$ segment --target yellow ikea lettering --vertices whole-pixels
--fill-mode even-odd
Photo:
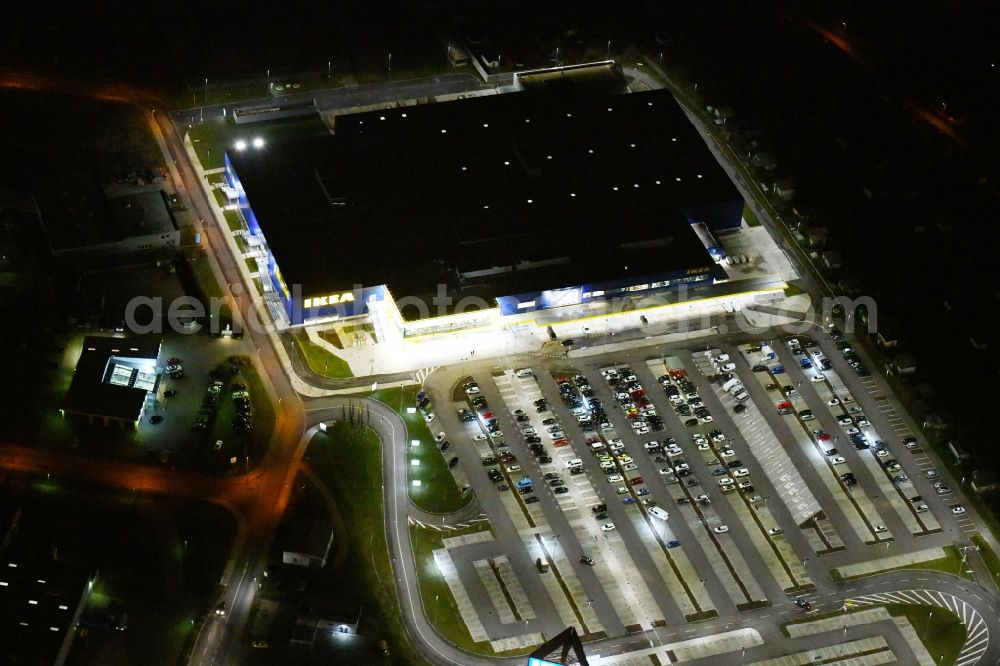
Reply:
[[[346,303],[356,301],[353,292],[345,292],[343,293],[336,293],[323,296],[303,299],[303,307],[306,309]]]

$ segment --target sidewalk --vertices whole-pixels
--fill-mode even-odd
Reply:
[[[886,570],[909,566],[946,557],[946,553],[941,546],[883,558],[869,560],[859,563],[842,566],[834,570],[846,579],[872,574]]]

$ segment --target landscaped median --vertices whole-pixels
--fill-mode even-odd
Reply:
[[[338,597],[348,603],[357,603],[364,609],[363,616],[378,633],[374,638],[385,638],[391,647],[391,651],[398,663],[426,664],[413,647],[404,628],[385,535],[382,490],[383,477],[382,470],[381,443],[375,431],[361,425],[339,421],[313,437],[307,452],[309,464],[330,493],[343,519],[351,542],[346,561],[336,573]]]
[[[901,569],[927,569],[941,571],[972,580],[960,549],[952,544],[944,547],[935,547],[909,553],[871,560],[830,570],[831,579],[835,582],[841,582]]]
[[[986,567],[990,573],[993,584],[1000,590],[1000,559],[981,535],[975,534],[970,539],[972,543],[976,548]]]
[[[333,378],[348,378],[353,376],[349,364],[343,359],[311,341],[307,332],[301,329],[296,329],[293,334],[293,338],[301,351],[302,355],[310,369],[317,374]]]
[[[418,508],[429,513],[440,514],[452,513],[466,506],[472,499],[472,493],[462,494],[448,465],[448,461],[457,454],[457,447],[453,446],[447,452],[442,453],[416,404],[418,386],[408,386],[400,388],[383,389],[372,392],[369,397],[380,401],[399,413],[407,428],[406,447],[407,489],[410,500]]]

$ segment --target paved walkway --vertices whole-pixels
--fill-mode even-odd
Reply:
[[[750,664],[750,666],[804,666],[819,662],[830,666],[834,665],[853,666],[868,666],[895,662],[896,658],[890,649],[887,641],[882,636],[856,640],[834,645],[799,652]],[[860,657],[853,656],[861,653],[875,653]]]
[[[871,574],[882,571],[911,565],[947,557],[943,547],[933,547],[917,551],[881,558],[868,560],[861,562],[840,567],[834,570],[846,579]]]
[[[589,659],[592,666],[604,666],[613,664],[617,666],[630,666],[634,664],[651,665],[654,655],[661,664],[673,663],[715,657],[722,654],[738,652],[741,650],[763,645],[764,641],[759,632],[749,628],[734,630],[627,652],[620,655],[599,656]]]

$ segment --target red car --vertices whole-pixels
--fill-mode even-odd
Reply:
[[[629,484],[633,486],[638,485],[643,483],[644,481],[643,477],[639,476],[636,476],[629,480]]]
[[[569,444],[568,439],[564,438],[560,438],[552,442],[553,447],[559,448],[560,447],[566,446]]]

